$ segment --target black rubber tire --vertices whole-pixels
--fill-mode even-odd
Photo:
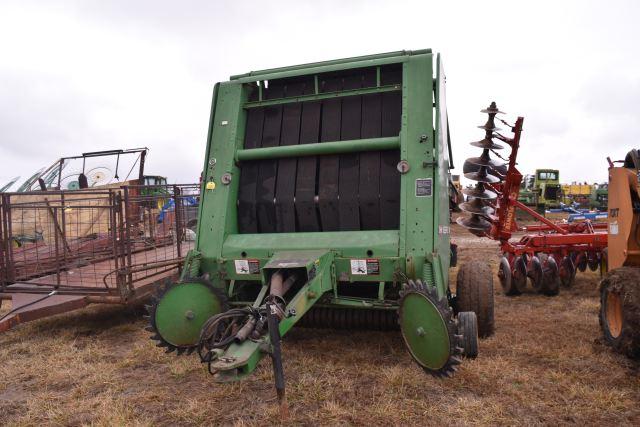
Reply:
[[[560,282],[559,269],[554,257],[546,254],[540,254],[539,258],[543,269],[543,278],[541,287],[539,292],[548,296],[554,296],[558,295],[560,287]]]
[[[601,301],[599,317],[600,325],[606,343],[612,347],[615,351],[636,359],[640,358],[640,267],[621,267],[610,271],[605,275],[600,285]],[[611,330],[607,307],[608,298],[616,296],[621,303],[622,313],[620,320],[620,327],[618,334]]]
[[[471,311],[467,311],[463,312],[460,312],[457,317],[458,323],[458,334],[462,336],[461,343],[463,350],[463,356],[469,358],[476,358],[478,354],[478,332],[477,317],[475,313]]]
[[[459,269],[456,282],[456,300],[458,312],[473,311],[477,315],[478,335],[482,338],[491,336],[495,331],[494,310],[493,275],[489,264],[480,261],[474,260],[463,264]]]

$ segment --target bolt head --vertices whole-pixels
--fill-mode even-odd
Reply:
[[[188,309],[185,313],[185,318],[189,320],[193,320],[195,317],[195,313],[193,311],[189,310]]]

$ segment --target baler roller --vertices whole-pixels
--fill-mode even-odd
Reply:
[[[310,328],[349,329],[372,330],[390,331],[398,329],[398,317],[395,310],[388,310],[362,309],[348,308],[344,309],[321,307],[313,307],[298,323],[298,325]]]

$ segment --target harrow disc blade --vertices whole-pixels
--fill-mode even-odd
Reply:
[[[463,211],[473,214],[488,216],[494,213],[495,209],[485,204],[481,198],[476,198],[468,202],[460,203],[459,208]]]
[[[485,137],[485,138],[479,141],[475,141],[470,143],[470,145],[481,148],[486,149],[499,150],[504,149],[504,146],[497,144],[490,138]]]
[[[497,106],[496,102],[494,101],[486,108],[482,110],[481,109],[481,113],[491,114],[495,115],[496,114],[504,114],[504,112],[500,111]]]
[[[458,217],[456,221],[459,225],[472,231],[476,231],[484,233],[488,232],[491,228],[492,225],[490,221],[481,216],[477,214],[472,214],[472,216],[468,218],[462,217]]]
[[[503,164],[503,165],[492,167],[487,167],[487,173],[497,178],[501,181],[505,178],[507,171],[507,166]],[[466,160],[463,165],[463,174],[465,174],[474,172],[478,172],[482,166],[480,165],[474,164]]]
[[[464,176],[468,179],[478,182],[487,183],[497,183],[501,181],[501,179],[493,175],[488,172],[488,167],[482,165],[479,170],[475,172],[464,173]]]
[[[484,129],[485,131],[494,132],[502,130],[501,128],[495,126],[495,124],[489,122],[482,125],[478,125],[477,127],[481,129]]]
[[[485,185],[482,183],[477,183],[475,187],[471,188],[462,189],[462,193],[472,198],[478,199],[489,200],[493,200],[497,198],[497,193],[494,192],[485,188]]]
[[[483,153],[483,155],[479,157],[475,157],[469,158],[465,161],[471,164],[479,166],[484,166],[492,168],[497,168],[505,165],[505,163],[501,161],[497,160],[491,159],[489,155]]]

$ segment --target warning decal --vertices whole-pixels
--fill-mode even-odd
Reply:
[[[259,260],[255,259],[237,259],[239,260],[234,260],[236,273],[239,274],[259,274],[260,270]]]
[[[379,275],[380,273],[379,259],[350,259],[351,265],[351,275]]]
[[[428,197],[432,196],[432,178],[421,178],[416,180],[416,197]]]

